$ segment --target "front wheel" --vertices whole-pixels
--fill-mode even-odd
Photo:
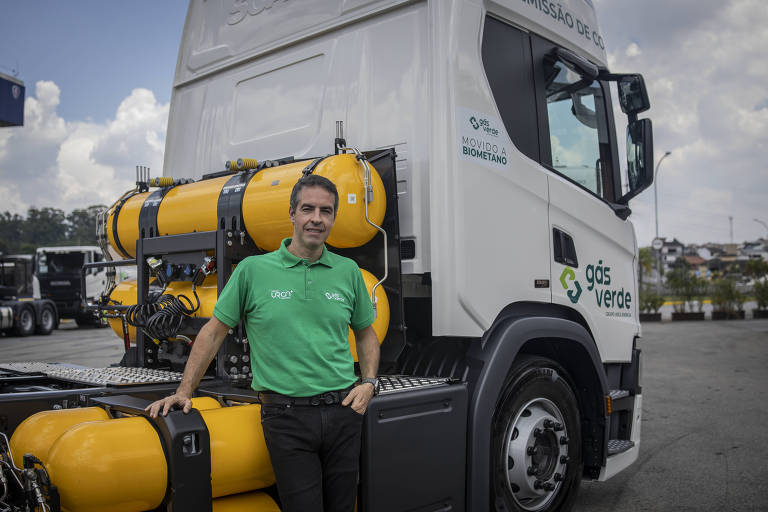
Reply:
[[[550,359],[525,356],[517,362],[508,375],[505,387],[494,416],[492,449],[493,471],[493,487],[492,506],[494,510],[516,512],[561,512],[571,509],[580,483],[582,469],[580,417],[577,401],[565,370]]]

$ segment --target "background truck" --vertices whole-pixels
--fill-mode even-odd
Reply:
[[[60,247],[40,247],[35,250],[35,275],[39,283],[41,296],[54,301],[62,318],[72,318],[79,326],[86,325],[106,326],[97,313],[84,309],[81,285],[80,272],[84,264],[103,261],[104,257],[101,250],[98,246],[64,246]],[[86,299],[92,301],[101,295],[105,288],[107,281],[105,268],[93,268],[86,272],[85,281]]]
[[[610,72],[592,1],[437,0],[191,2],[182,38],[172,97],[162,178],[137,171],[137,186],[114,202],[99,228],[104,255],[113,250],[122,260],[87,264],[84,269],[137,264],[137,280],[113,284],[93,307],[105,311],[134,359],[134,368],[83,369],[33,363],[0,365],[10,379],[32,379],[39,392],[29,397],[14,383],[1,395],[11,448],[17,460],[25,454],[41,492],[67,509],[218,510],[242,498],[255,510],[277,510],[274,481],[260,434],[256,398],[250,390],[250,343],[241,325],[229,333],[198,390],[197,412],[150,420],[142,407],[175,389],[189,349],[235,265],[245,257],[271,250],[290,232],[286,199],[298,176],[314,172],[331,178],[341,190],[338,217],[327,244],[360,263],[376,308],[382,359],[383,392],[371,402],[364,424],[359,511],[559,511],[571,509],[581,479],[607,480],[638,458],[642,404],[635,238],[627,202],[653,182],[651,121],[637,117],[650,106],[642,76]],[[617,136],[612,93],[626,118],[626,138]],[[272,299],[282,301],[289,291],[274,289]],[[628,160],[621,170],[619,150]]]
[[[46,299],[41,299],[33,272],[33,257],[29,255],[9,255],[5,256],[0,254],[0,332],[20,336],[27,336],[35,333],[46,335],[51,333],[60,324],[56,305],[53,301]]]

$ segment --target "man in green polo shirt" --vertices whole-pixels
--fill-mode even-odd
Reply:
[[[174,404],[189,412],[193,392],[229,330],[242,320],[250,342],[253,379],[252,386],[262,397],[262,425],[276,477],[283,512],[354,511],[362,418],[375,389],[379,357],[379,344],[372,327],[374,312],[359,269],[354,261],[329,252],[324,244],[332,228],[338,206],[338,194],[332,182],[320,176],[308,175],[297,182],[291,194],[289,215],[294,227],[293,237],[284,240],[277,251],[247,258],[238,265],[219,297],[212,317],[201,330],[190,353],[182,381],[174,395],[154,403],[147,408],[154,417],[161,411],[164,416]],[[355,332],[362,384],[355,387],[354,364],[347,339],[348,326]]]

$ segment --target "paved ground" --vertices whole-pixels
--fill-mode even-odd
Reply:
[[[59,329],[47,336],[36,335],[22,338],[18,337],[0,336],[0,362],[10,362],[31,361],[76,363],[82,365],[94,367],[106,367],[113,363],[119,362],[124,352],[122,341],[110,328],[77,327],[73,320],[62,320]]]
[[[768,425],[768,320],[742,321],[655,323],[644,324],[644,337],[640,343],[644,356],[644,389],[643,432],[640,459],[634,466],[605,483],[583,482],[575,512],[678,511],[685,512],[768,511],[768,438],[763,431]],[[66,323],[51,335],[22,338],[0,337],[0,362],[32,360],[69,362],[99,367],[118,361],[122,354],[122,342],[110,329],[76,328],[73,323]]]
[[[576,512],[629,511],[718,511],[768,511],[768,438],[764,431],[768,424],[768,320],[748,320],[645,324],[641,345],[644,357],[644,392],[641,453],[638,463],[606,483],[584,482],[575,508]]]

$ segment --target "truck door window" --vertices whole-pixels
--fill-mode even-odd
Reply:
[[[494,18],[486,17],[483,33],[482,50],[482,61],[493,96],[506,130],[517,149],[530,158],[538,161],[540,156],[537,115],[530,41],[529,35]]]
[[[550,164],[555,171],[600,197],[612,201],[614,194],[611,167],[611,153],[605,106],[605,98],[601,84],[596,81],[587,81],[561,63],[562,62],[545,62],[545,90],[550,149]]]

